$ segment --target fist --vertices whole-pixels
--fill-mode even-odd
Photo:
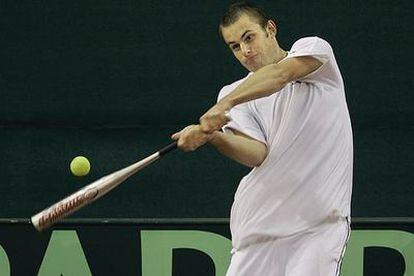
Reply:
[[[202,131],[201,130],[199,125],[191,125],[186,127],[180,131],[172,135],[171,138],[177,141],[177,146],[182,150],[187,152],[189,151],[193,151],[195,150],[206,143],[212,138],[212,134],[209,134]]]
[[[229,115],[229,111],[230,107],[224,104],[220,103],[219,103],[215,105],[204,114],[200,119],[200,127],[201,131],[202,131],[209,134],[213,133],[213,132],[221,129],[225,124],[231,120],[230,116]]]

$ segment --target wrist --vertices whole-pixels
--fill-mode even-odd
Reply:
[[[223,133],[220,131],[213,131],[215,132],[211,133],[208,141],[210,144],[214,144],[219,138],[220,140],[220,137]]]
[[[218,105],[222,106],[223,109],[227,111],[228,111],[236,105],[235,101],[230,97],[228,97],[232,95],[230,95],[223,98],[223,99],[218,102]]]

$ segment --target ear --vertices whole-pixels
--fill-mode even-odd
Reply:
[[[277,27],[276,23],[272,20],[268,20],[266,28],[267,33],[272,37],[275,37],[277,33]]]

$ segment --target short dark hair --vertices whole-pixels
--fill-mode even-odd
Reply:
[[[236,2],[229,6],[227,10],[224,14],[220,22],[219,29],[219,34],[222,38],[222,27],[226,27],[235,23],[244,13],[255,19],[259,25],[265,29],[269,18],[260,7],[258,7],[245,1],[242,2]]]

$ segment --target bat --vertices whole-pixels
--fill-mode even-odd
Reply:
[[[177,148],[177,143],[173,142],[160,150],[145,158],[124,168],[107,175],[91,183],[70,195],[31,217],[31,221],[34,227],[39,231],[41,231],[49,227],[59,220],[67,216],[88,204],[89,204],[101,197],[119,185],[128,178],[134,174],[160,158],[171,151]]]

